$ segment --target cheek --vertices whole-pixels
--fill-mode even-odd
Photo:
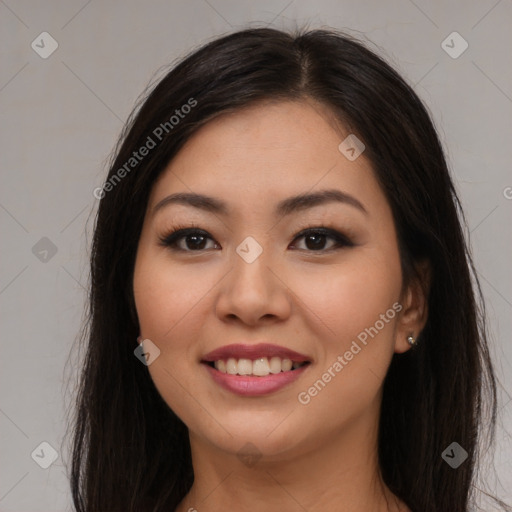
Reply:
[[[195,424],[200,417],[199,423],[209,425],[212,419],[199,405],[206,401],[197,393],[199,386],[198,373],[190,370],[190,362],[197,358],[197,344],[193,341],[201,338],[201,329],[205,322],[207,293],[212,287],[207,274],[202,270],[184,271],[170,264],[169,260],[148,250],[141,250],[137,258],[134,274],[134,293],[137,312],[142,336],[152,341],[160,350],[160,354],[148,368],[152,380],[164,400],[175,413],[187,424]],[[198,273],[205,277],[197,280]]]
[[[395,338],[394,333],[397,315],[401,308],[399,302],[401,283],[401,273],[398,255],[392,251],[387,255],[382,252],[378,254],[368,251],[360,254],[342,265],[330,267],[329,271],[307,273],[307,278],[296,282],[298,294],[321,321],[315,322],[323,331],[317,333],[320,347],[318,368],[305,384],[299,402],[326,419],[325,428],[334,427],[343,419],[360,414],[378,399],[378,394],[393,355]]]
[[[340,343],[341,349],[347,340],[352,339],[364,329],[373,325],[400,297],[401,281],[401,273],[398,254],[376,254],[371,250],[355,253],[339,264],[320,267],[311,266],[306,272],[298,272],[288,275],[287,280],[291,288],[305,306],[304,312],[316,319],[318,327],[318,338]]]
[[[201,302],[207,295],[212,286],[207,272],[198,265],[191,269],[184,270],[178,266],[171,264],[164,254],[152,255],[150,251],[146,252],[142,251],[137,259],[134,275],[134,292],[136,307],[141,329],[141,335],[161,343],[167,343],[171,338],[176,348],[180,343],[174,334],[186,326],[189,338],[194,334],[191,330],[202,324],[197,320],[197,316],[201,311]],[[197,279],[200,274],[202,279]]]

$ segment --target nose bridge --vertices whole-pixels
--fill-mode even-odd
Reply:
[[[270,315],[283,317],[289,308],[288,300],[285,293],[286,288],[280,280],[276,278],[275,273],[272,269],[272,248],[267,246],[270,242],[269,238],[265,236],[265,244],[262,235],[259,242],[253,234],[244,238],[238,245],[235,250],[232,270],[218,300],[217,308],[219,316],[234,315],[248,323],[254,323],[259,318]]]
[[[237,283],[240,282],[243,287],[248,286],[254,291],[261,293],[268,293],[268,287],[272,286],[269,280],[272,248],[269,245],[269,241],[268,237],[250,235],[248,235],[235,247],[235,256],[233,260],[234,266],[234,273],[233,277]],[[247,290],[238,290],[244,294]]]

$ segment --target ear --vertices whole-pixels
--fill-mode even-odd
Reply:
[[[411,345],[407,341],[408,336],[418,337],[425,325],[428,317],[428,299],[430,288],[432,269],[429,261],[425,260],[415,265],[415,272],[402,294],[400,302],[403,307],[398,316],[396,328],[395,349],[395,353],[403,353],[410,349]]]

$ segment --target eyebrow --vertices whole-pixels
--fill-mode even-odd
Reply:
[[[316,192],[297,195],[283,200],[277,204],[274,212],[276,216],[286,216],[296,212],[305,210],[323,204],[336,202],[351,206],[368,215],[368,212],[360,201],[351,195],[336,189],[328,189]],[[196,193],[176,193],[168,196],[157,203],[153,209],[153,215],[160,210],[171,204],[180,204],[194,207],[209,212],[225,216],[229,214],[229,209],[227,203],[216,198]]]

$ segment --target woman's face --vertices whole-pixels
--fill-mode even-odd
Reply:
[[[337,148],[349,134],[337,127],[324,107],[314,102],[289,102],[262,104],[215,119],[200,129],[175,157],[153,187],[139,243],[134,276],[134,292],[142,339],[150,340],[161,352],[147,368],[163,399],[188,427],[192,438],[214,449],[235,454],[249,443],[269,458],[307,451],[332,440],[357,425],[366,428],[378,418],[382,383],[394,352],[407,351],[406,336],[419,333],[409,315],[409,293],[401,295],[402,279],[396,234],[391,210],[365,155]],[[168,235],[175,229],[193,228],[201,231],[176,238],[173,242]],[[172,200],[173,194],[193,194],[206,197]],[[291,371],[285,359],[308,364]],[[204,359],[223,360],[214,369]],[[224,352],[207,356],[212,352],[230,345]],[[152,352],[154,346],[146,342],[146,351]],[[312,231],[299,236],[306,227]],[[252,376],[237,375],[248,371]]]

